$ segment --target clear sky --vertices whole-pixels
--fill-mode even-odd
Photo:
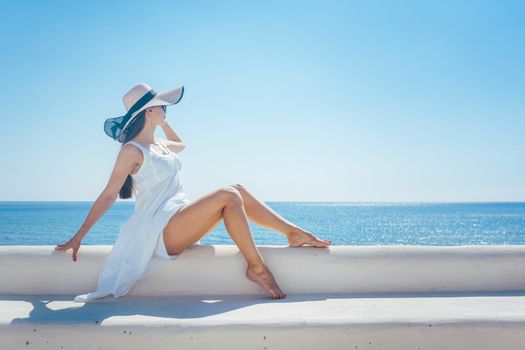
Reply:
[[[45,1],[2,1],[0,78],[2,175],[0,185],[0,200],[95,200],[108,181],[120,146],[103,132],[104,119],[125,114],[121,96],[138,82],[145,82],[159,92],[184,84],[185,93],[180,103],[168,108],[167,120],[188,146],[181,154],[184,187],[191,200],[229,184],[242,183],[263,201],[377,201],[382,202],[525,201],[525,6],[523,1],[140,1]],[[159,127],[156,136],[165,136]]]

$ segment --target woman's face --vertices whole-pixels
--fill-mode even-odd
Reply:
[[[149,117],[150,121],[154,123],[154,125],[160,125],[164,122],[166,113],[166,106],[155,106],[153,107],[149,107],[147,110],[147,115],[149,115]]]

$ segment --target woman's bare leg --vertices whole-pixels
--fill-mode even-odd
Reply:
[[[223,211],[223,215],[226,228],[241,251],[253,252],[253,258],[256,263],[249,264],[246,275],[249,279],[259,284],[270,292],[274,298],[283,298],[286,296],[280,289],[272,274],[267,267],[255,246],[250,229],[249,230],[248,220],[241,195],[238,193],[234,200],[226,205]],[[241,245],[247,245],[242,248]]]
[[[331,244],[331,240],[321,240],[316,237],[310,232],[301,228],[287,220],[281,216],[263,202],[257,198],[242,185],[240,184],[236,184],[231,186],[237,189],[241,195],[243,200],[245,210],[249,219],[258,225],[284,234],[288,239],[290,247],[298,247],[307,244],[322,248]]]
[[[282,298],[286,296],[281,290],[256,247],[249,228],[246,214],[240,193],[234,187],[226,187],[211,193],[185,205],[170,219],[163,232],[164,241],[169,254],[179,254],[187,247],[197,241],[210,231],[223,219],[228,232],[239,248],[248,263],[246,275],[249,279],[257,283],[267,290],[275,298]]]

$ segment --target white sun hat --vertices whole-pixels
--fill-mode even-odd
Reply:
[[[142,82],[136,85],[123,96],[123,102],[127,112],[124,116],[115,117],[106,119],[104,126],[104,130],[106,134],[115,140],[120,142],[124,142],[125,134],[125,130],[140,112],[148,107],[177,104],[182,98],[184,91],[184,86],[180,86],[176,88],[159,93],[154,90],[147,84]]]

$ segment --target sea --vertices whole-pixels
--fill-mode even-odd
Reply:
[[[525,202],[459,203],[399,203],[335,202],[271,202],[264,202],[285,219],[311,232],[319,238],[332,240],[332,246],[345,245],[422,245],[445,246],[468,245],[496,245],[525,244]],[[89,213],[93,202],[28,201],[2,201],[0,205],[0,245],[55,245],[65,242],[75,234]],[[134,211],[134,201],[116,201],[110,209],[100,218],[83,239],[82,243],[88,245],[112,245],[118,236],[121,226]],[[249,226],[256,246],[287,246],[286,237],[281,233],[261,227],[250,221]],[[223,221],[216,228],[201,239],[201,244],[235,245],[225,227]]]

